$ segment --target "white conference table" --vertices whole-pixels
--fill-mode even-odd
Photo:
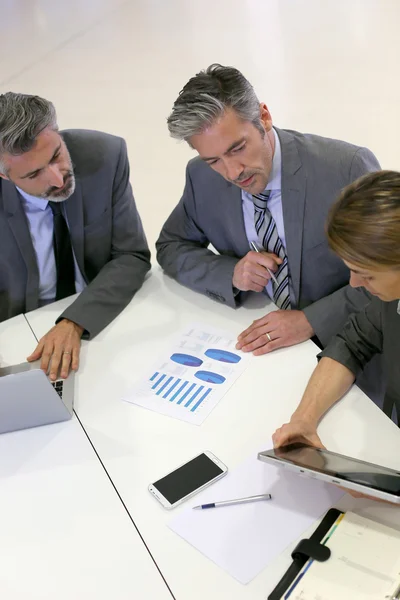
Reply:
[[[316,364],[317,348],[311,341],[261,357],[253,357],[247,369],[200,427],[166,417],[121,401],[125,392],[149,370],[159,354],[168,348],[170,336],[192,321],[202,322],[237,334],[256,319],[275,307],[263,295],[256,295],[248,299],[246,306],[234,310],[184,288],[161,273],[158,267],[154,267],[151,275],[130,304],[116,320],[93,340],[83,343],[81,368],[76,381],[76,412],[174,595],[177,600],[215,598],[230,600],[264,600],[288,565],[291,548],[289,548],[248,585],[244,587],[166,527],[173,514],[163,509],[147,492],[148,484],[204,450],[211,450],[232,469],[256,451],[269,447],[273,431],[290,417]],[[321,422],[319,433],[329,449],[398,469],[400,465],[400,431],[356,386],[342,399]],[[355,500],[346,496],[343,508],[357,507],[358,512],[386,523],[400,525],[400,509],[365,500]],[[71,298],[27,314],[27,319],[38,338],[45,334]]]
[[[77,419],[75,417],[69,422],[0,435],[0,591],[1,597],[7,600],[72,600],[98,600],[144,598],[166,600],[172,596],[126,511]],[[2,366],[23,362],[35,346],[35,338],[23,315],[0,324],[0,362]]]

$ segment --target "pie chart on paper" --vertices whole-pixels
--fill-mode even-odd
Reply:
[[[198,371],[195,373],[195,377],[199,379],[208,383],[217,384],[221,384],[225,382],[225,377],[219,374],[207,371]]]
[[[237,354],[225,350],[219,349],[209,349],[205,351],[205,355],[209,358],[224,363],[235,364],[241,361],[241,357]]]
[[[171,355],[170,359],[174,362],[185,366],[194,367],[200,367],[203,362],[202,360],[197,357],[191,355],[180,353],[175,353]]]

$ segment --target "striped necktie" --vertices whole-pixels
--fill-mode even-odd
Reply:
[[[284,261],[275,273],[278,285],[272,280],[273,301],[280,309],[290,309],[289,278],[288,262],[286,252],[281,240],[278,234],[275,222],[270,212],[267,207],[267,203],[271,192],[267,190],[262,193],[253,195],[255,226],[259,242],[267,252],[275,254]]]

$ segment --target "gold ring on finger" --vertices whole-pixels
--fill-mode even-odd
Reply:
[[[272,339],[269,333],[267,333],[265,334],[268,339],[269,342],[273,341],[272,340]]]

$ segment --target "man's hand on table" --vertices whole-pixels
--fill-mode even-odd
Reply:
[[[254,321],[251,326],[242,332],[238,337],[238,341],[236,348],[246,352],[252,352],[256,356],[265,354],[277,349],[294,345],[310,339],[315,333],[303,311],[293,310],[278,310],[270,313],[261,318]]]
[[[67,319],[63,319],[48,332],[39,342],[34,352],[27,359],[29,363],[41,359],[41,368],[46,374],[48,373],[51,380],[56,380],[60,368],[60,377],[64,379],[68,377],[70,370],[77,371],[79,364],[79,358],[81,342],[81,338],[84,331],[82,327]]]

